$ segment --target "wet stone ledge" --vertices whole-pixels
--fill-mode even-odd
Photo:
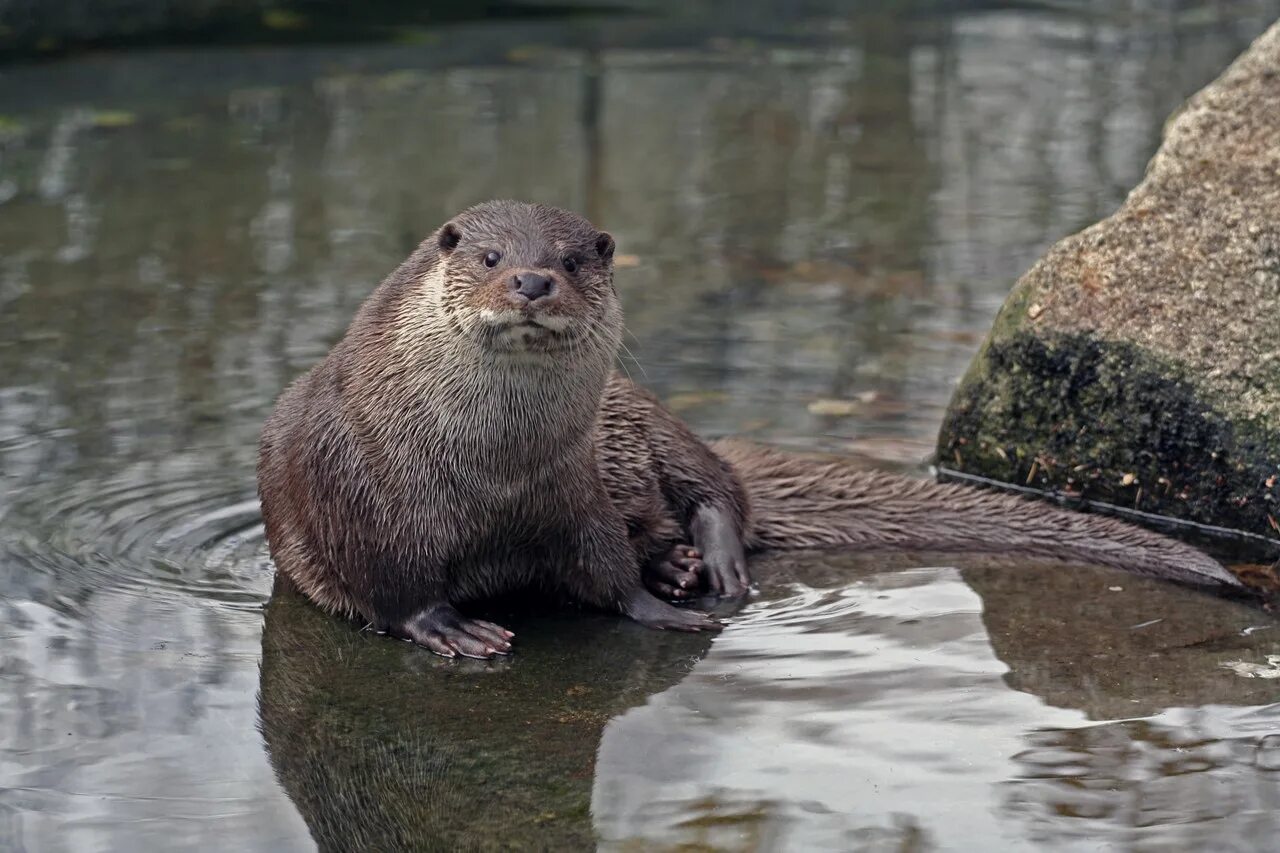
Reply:
[[[940,432],[937,458],[942,477],[977,477],[1245,534],[1235,542],[1246,553],[1265,560],[1280,554],[1280,27],[1278,23],[1166,124],[1164,139],[1142,182],[1113,216],[1057,244],[1015,286],[950,404]]]

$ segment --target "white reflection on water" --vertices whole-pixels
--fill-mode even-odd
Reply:
[[[609,723],[602,739],[592,800],[593,820],[607,848],[627,842],[657,845],[707,844],[719,849],[841,849],[909,845],[964,850],[980,838],[984,849],[1025,849],[1029,841],[1078,842],[1092,850],[1107,839],[1184,844],[1212,838],[1257,837],[1260,808],[1280,795],[1280,780],[1259,780],[1246,755],[1276,726],[1275,709],[1210,707],[1172,710],[1143,722],[1093,723],[1080,711],[1051,707],[1031,694],[1010,690],[981,618],[982,601],[953,568],[922,568],[827,591],[798,587],[791,596],[750,606],[683,682]],[[1199,777],[1170,772],[1168,764],[1208,739],[1220,756],[1204,761]],[[1046,754],[1077,772],[1042,773]],[[1109,745],[1118,741],[1127,752],[1117,760]]]

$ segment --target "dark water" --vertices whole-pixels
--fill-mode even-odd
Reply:
[[[759,562],[762,590],[716,639],[656,634],[608,617],[557,615],[519,620],[520,655],[496,665],[453,663],[354,631],[286,595],[269,600],[272,584],[254,499],[254,442],[275,394],[335,341],[363,296],[425,234],[456,209],[491,196],[515,196],[578,208],[618,236],[632,376],[654,388],[701,431],[837,451],[880,465],[922,470],[947,398],[1011,283],[1052,241],[1107,214],[1140,177],[1166,116],[1280,14],[1280,2],[1133,2],[849,13],[832,4],[748,4],[654,16],[460,26],[381,46],[112,53],[0,70],[0,850],[38,851],[214,849],[475,849],[497,844],[538,849],[975,849],[1270,849],[1280,821],[1280,624],[1257,610],[1107,571],[933,555],[790,557]]]

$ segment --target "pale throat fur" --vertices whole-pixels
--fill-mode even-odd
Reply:
[[[622,320],[616,297],[611,291],[602,298],[600,318],[540,314],[536,323],[568,342],[559,350],[543,351],[521,347],[522,335],[539,333],[523,324],[520,312],[472,307],[449,293],[449,256],[437,256],[391,306],[393,320],[383,326],[393,357],[373,362],[374,371],[359,378],[353,387],[354,416],[381,449],[395,449],[410,468],[424,445],[449,446],[457,462],[494,471],[529,471],[528,466],[549,466],[559,459],[589,456],[601,399],[620,345]],[[386,418],[388,402],[413,417]]]

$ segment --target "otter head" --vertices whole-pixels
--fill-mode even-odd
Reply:
[[[543,205],[493,200],[473,207],[452,218],[433,235],[438,247],[439,308],[452,319],[454,328],[471,342],[493,353],[527,355],[537,359],[563,359],[591,353],[611,364],[621,337],[622,323],[620,307],[612,282],[614,239],[577,214]]]

